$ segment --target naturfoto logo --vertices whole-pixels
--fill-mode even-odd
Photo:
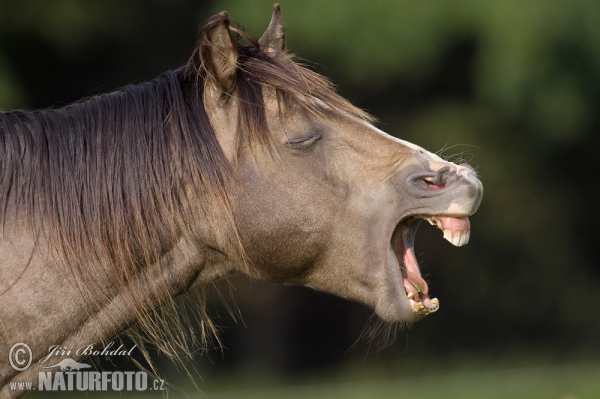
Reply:
[[[14,391],[30,391],[34,390],[45,391],[129,391],[164,390],[164,380],[149,379],[147,373],[142,371],[93,371],[90,364],[76,361],[73,357],[77,358],[91,356],[130,356],[136,346],[128,349],[122,344],[117,346],[115,342],[110,342],[100,349],[90,345],[77,348],[54,345],[49,348],[47,354],[36,363],[32,363],[34,358],[30,346],[21,342],[13,345],[9,353],[9,359],[11,366],[20,372],[36,365],[39,367],[37,384],[33,381],[14,381],[10,383],[10,389]],[[50,371],[41,369],[55,369]]]
[[[136,372],[106,371],[101,372],[95,371],[59,371],[57,372],[39,372],[38,390],[43,391],[106,391],[110,390],[117,391],[126,391],[164,390],[164,384],[162,380],[154,380],[152,385],[148,387],[148,378],[147,373],[140,371]]]

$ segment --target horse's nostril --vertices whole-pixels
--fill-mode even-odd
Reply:
[[[445,188],[447,183],[443,180],[436,179],[432,177],[426,177],[422,179],[430,189],[436,190],[440,190]]]
[[[446,179],[447,177],[453,173],[453,168],[452,168],[449,166],[445,166],[437,171],[438,178],[442,180],[442,179]]]

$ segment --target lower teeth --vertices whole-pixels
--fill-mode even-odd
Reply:
[[[436,312],[439,308],[439,300],[436,298],[432,298],[434,299],[429,300],[430,304],[430,306],[426,306],[422,301],[416,302],[413,301],[412,305],[413,309],[417,314],[422,315],[427,315],[431,313]],[[409,293],[409,299],[411,299],[411,295]]]

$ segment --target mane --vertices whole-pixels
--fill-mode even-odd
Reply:
[[[160,292],[163,307],[172,305],[175,294],[159,286],[147,271],[169,249],[168,245],[185,233],[193,234],[192,220],[211,218],[227,224],[235,231],[230,199],[236,180],[234,172],[218,142],[204,107],[203,96],[207,80],[211,75],[208,57],[210,49],[209,32],[224,16],[220,14],[209,19],[200,29],[196,46],[187,64],[146,83],[127,86],[116,92],[100,95],[56,109],[0,113],[0,233],[4,231],[9,206],[14,206],[32,233],[44,235],[55,258],[75,277],[84,298],[92,302],[101,289],[95,278],[86,275],[90,263],[97,264],[107,276],[115,277],[122,290],[128,287],[130,305],[147,337],[168,354],[174,354],[181,340],[178,336],[181,328],[164,328],[173,324],[169,316],[179,319],[176,312],[157,313],[154,302],[144,300],[144,291],[152,288]],[[289,52],[272,57],[262,51],[258,42],[239,28],[230,27],[237,40],[238,63],[234,92],[228,93],[238,106],[237,147],[269,144],[269,132],[263,97],[263,86],[274,87],[281,110],[296,104],[313,114],[337,113],[368,120],[369,116],[336,94],[328,80],[303,66]],[[202,333],[217,331],[214,326],[205,318]],[[201,317],[207,316],[201,302]]]

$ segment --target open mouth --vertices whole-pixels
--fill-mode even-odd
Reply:
[[[439,300],[435,298],[430,298],[428,285],[422,277],[414,252],[414,243],[417,230],[422,219],[426,220],[443,231],[444,238],[456,246],[461,246],[468,243],[470,236],[470,222],[468,217],[432,216],[418,216],[403,220],[396,227],[391,239],[391,247],[396,257],[402,275],[404,288],[408,299],[414,313],[420,316],[424,316],[439,310]]]

